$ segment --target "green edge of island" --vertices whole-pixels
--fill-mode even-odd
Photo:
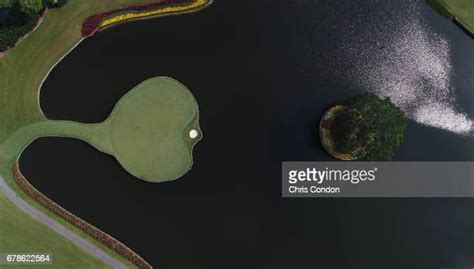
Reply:
[[[426,0],[429,5],[435,9],[438,13],[447,18],[455,22],[459,25],[469,34],[474,38],[474,1],[470,0]]]

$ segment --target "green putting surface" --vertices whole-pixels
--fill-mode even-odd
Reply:
[[[183,85],[175,80],[167,77],[160,77],[144,81],[129,92],[117,103],[112,113],[107,121],[110,125],[110,137],[114,155],[122,166],[131,174],[146,181],[159,182],[177,179],[189,171],[192,165],[192,149],[202,136],[198,124],[199,112],[197,103],[190,91]],[[193,138],[189,137],[192,130],[197,130],[197,136]]]

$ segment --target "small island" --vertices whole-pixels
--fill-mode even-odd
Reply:
[[[326,111],[319,124],[321,142],[324,148],[334,157],[341,160],[355,160],[359,159],[372,161],[391,160],[394,153],[403,140],[406,127],[406,117],[403,111],[394,105],[389,98],[381,99],[371,93],[364,93],[355,97],[345,104],[332,106]]]

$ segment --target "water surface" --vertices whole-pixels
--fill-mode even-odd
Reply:
[[[204,138],[195,148],[193,169],[180,180],[163,184],[152,184],[141,181],[126,173],[112,157],[100,153],[80,141],[60,138],[41,138],[31,145],[21,157],[22,171],[38,189],[67,209],[114,236],[136,251],[157,268],[469,268],[474,265],[474,200],[468,199],[281,199],[280,175],[281,161],[315,161],[332,160],[318,142],[316,123],[326,108],[348,98],[370,86],[372,91],[387,93],[363,71],[370,65],[370,71],[382,75],[384,54],[402,43],[396,43],[403,27],[426,37],[428,45],[445,44],[448,51],[433,48],[428,56],[450,65],[435,70],[448,71],[448,86],[442,87],[437,73],[428,72],[412,81],[426,80],[425,85],[439,85],[426,90],[431,94],[447,94],[446,104],[454,104],[457,113],[473,118],[472,99],[474,42],[454,25],[425,6],[423,1],[317,1],[307,0],[251,1],[225,0],[200,13],[135,22],[110,29],[84,41],[53,71],[44,85],[41,97],[42,107],[49,118],[96,122],[104,120],[120,97],[139,82],[154,76],[171,76],[187,86],[198,101]],[[410,120],[406,139],[395,156],[395,160],[472,160],[473,139],[442,128],[427,127]],[[405,22],[417,15],[416,25]]]

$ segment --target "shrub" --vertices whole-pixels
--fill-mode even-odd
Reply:
[[[35,27],[39,18],[39,14],[46,6],[51,7],[59,7],[67,3],[67,0],[0,0],[0,52],[4,51],[15,44],[20,37],[25,35]]]
[[[24,12],[32,14],[38,14],[43,8],[43,1],[41,0],[19,0],[19,3],[20,7]]]
[[[39,17],[36,15],[25,13],[18,9],[14,9],[9,17],[4,21],[0,30],[0,51],[4,51],[15,44],[20,37],[28,33],[32,29],[34,28],[36,24]]]

